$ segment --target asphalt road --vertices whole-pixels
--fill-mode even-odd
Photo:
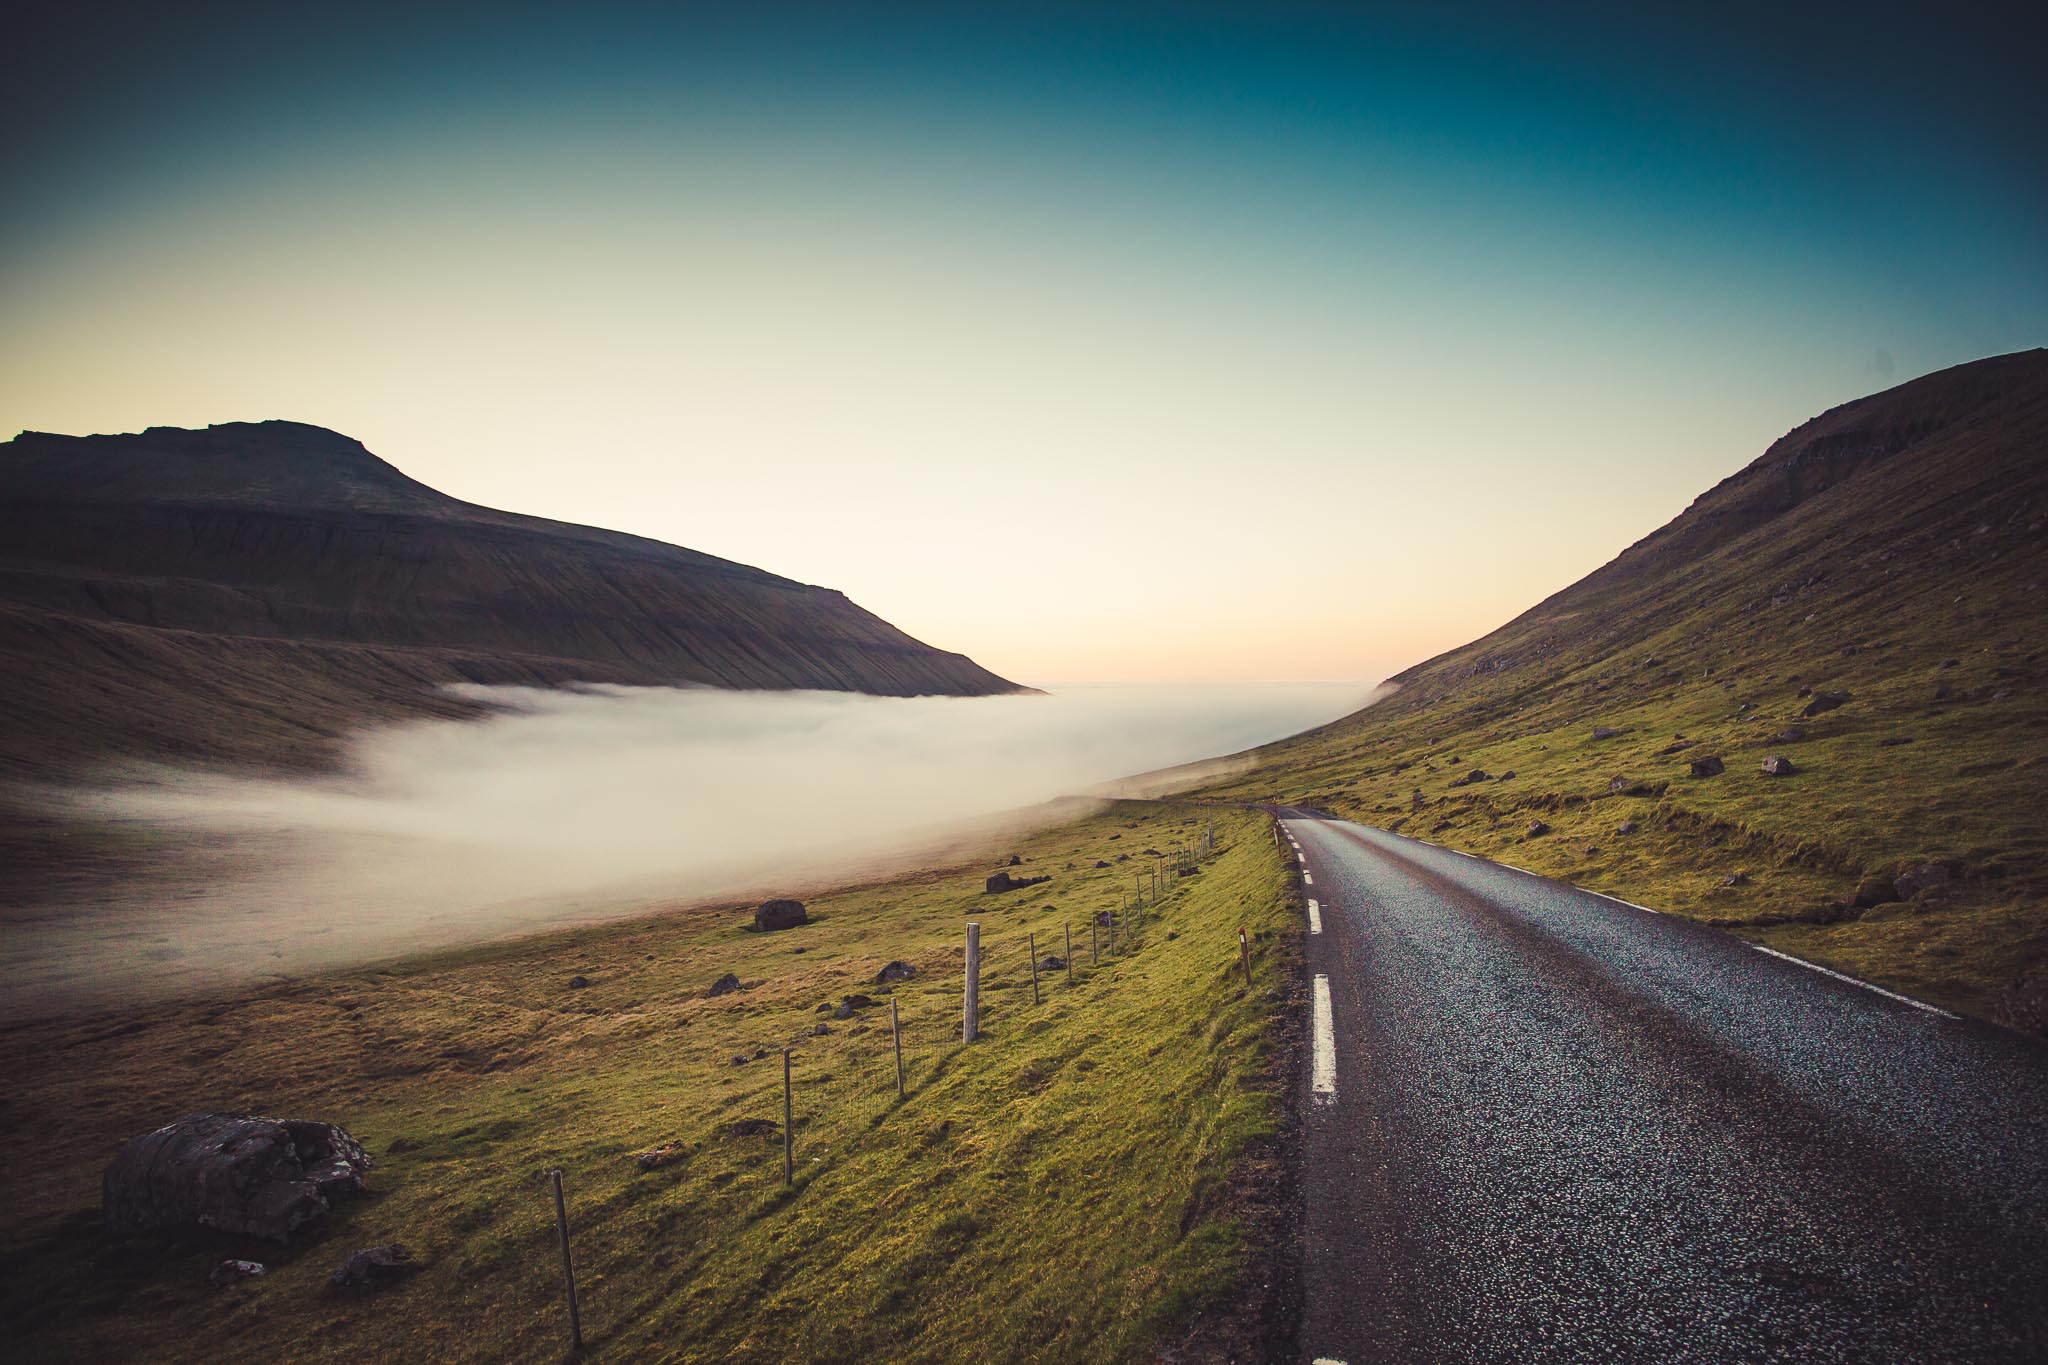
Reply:
[[[1348,1362],[1481,1360],[2048,1360],[2048,1048],[1783,959],[1696,924],[1375,829],[1282,812],[1314,906],[1308,948],[1314,1054],[1304,1102],[1303,1359]]]

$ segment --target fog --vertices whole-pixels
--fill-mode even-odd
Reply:
[[[1368,701],[1370,690],[1353,683],[1227,686],[1072,686],[1040,696],[894,699],[842,694],[596,687],[573,690],[462,688],[499,709],[480,720],[411,723],[362,732],[338,775],[296,780],[157,769],[110,786],[53,797],[70,814],[144,835],[164,853],[141,875],[124,876],[88,903],[14,918],[6,948],[12,1012],[365,962],[402,951],[748,893],[807,889],[955,851],[964,840],[1071,811],[1056,798],[1136,790],[1115,780],[1237,751],[1337,717]]]

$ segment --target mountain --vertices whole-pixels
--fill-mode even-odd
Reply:
[[[1800,426],[1615,560],[1484,637],[1397,675],[1392,696],[1334,724],[1256,752],[1253,772],[1212,791],[1300,801],[1708,920],[1775,946],[1983,1014],[2010,1013],[2013,982],[2048,965],[2048,704],[2042,684],[2048,669],[2048,351],[2036,350],[1962,365],[1838,407]],[[1763,771],[1768,757],[1791,765],[1778,776]]]
[[[984,695],[1021,690],[962,656],[927,647],[832,591],[657,541],[464,504],[409,478],[348,437],[310,425],[276,421],[80,438],[29,432],[0,447],[0,674],[9,701],[0,725],[0,773],[37,774],[103,758],[129,756],[310,765],[331,760],[340,736],[360,722],[473,711],[474,705],[437,690],[453,683],[710,685],[737,688],[814,688],[891,695]]]

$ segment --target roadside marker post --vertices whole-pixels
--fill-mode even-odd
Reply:
[[[978,1037],[979,968],[980,964],[980,924],[971,921],[966,927],[965,972],[963,1018],[963,1043],[973,1043]]]
[[[557,1220],[570,1327],[572,1355],[580,1353],[583,1348],[580,1326],[580,1315],[570,1246],[569,1227],[566,1215],[561,1168],[555,1167],[546,1172],[551,1184]]]
[[[1241,926],[1239,933],[1242,966],[1246,984],[1248,988],[1252,985],[1252,970],[1247,931]]]

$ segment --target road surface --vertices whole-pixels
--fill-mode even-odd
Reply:
[[[1587,1360],[2048,1360],[2048,1048],[1767,952],[1699,925],[1413,840],[1283,807],[1282,828],[1310,899],[1311,1063],[1304,1084],[1304,1361]]]

